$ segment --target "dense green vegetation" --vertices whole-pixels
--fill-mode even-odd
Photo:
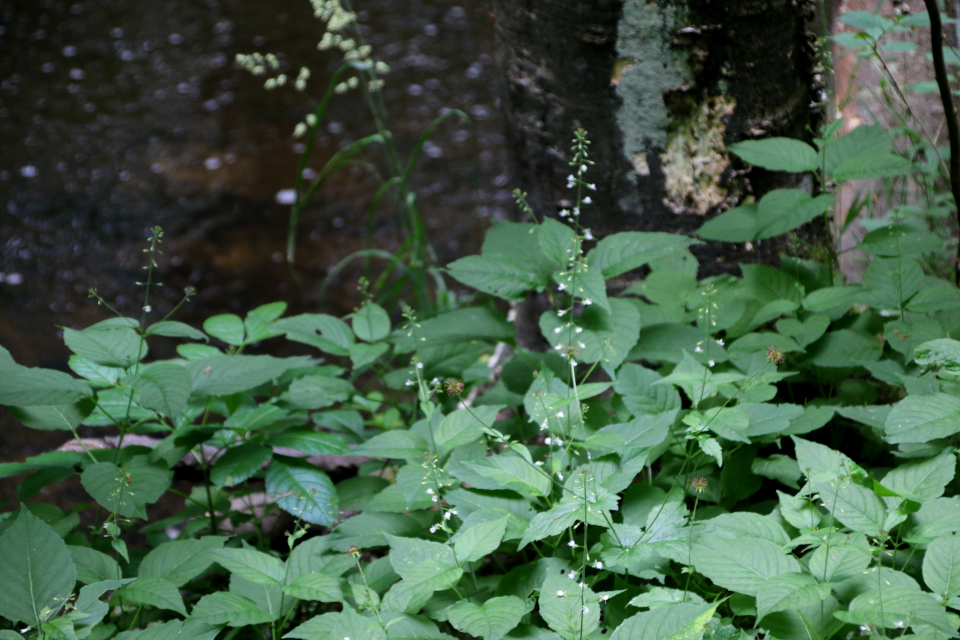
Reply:
[[[287,317],[284,302],[209,318],[200,330],[170,318],[146,322],[161,232],[150,238],[143,310],[135,320],[121,314],[80,331],[64,329],[71,373],[19,366],[0,346],[0,401],[25,428],[70,432],[77,446],[0,465],[0,478],[21,477],[17,495],[30,504],[0,515],[0,640],[211,640],[216,637],[370,640],[470,638],[685,640],[767,638],[803,640],[873,636],[957,637],[960,623],[960,513],[955,446],[960,424],[960,293],[949,274],[953,250],[942,220],[952,207],[936,150],[920,136],[870,126],[840,136],[834,122],[812,144],[779,138],[738,143],[728,150],[752,166],[818,176],[820,191],[781,189],[713,218],[694,237],[626,231],[597,239],[577,222],[593,191],[587,134],[575,133],[568,182],[576,206],[555,219],[540,217],[516,194],[531,222],[495,222],[480,253],[448,264],[447,275],[481,293],[435,315],[383,307],[370,296],[347,318],[311,313]],[[741,264],[741,274],[700,279],[691,247],[702,241],[756,242],[832,214],[834,185],[865,178],[885,179],[891,193],[908,194],[886,219],[874,220],[858,248],[872,258],[862,284],[845,284],[833,250],[819,260],[783,257],[779,266]],[[551,304],[538,320],[547,352],[520,349],[505,309],[534,293]],[[35,500],[40,491],[78,475],[90,504],[68,511]],[[912,26],[902,20],[852,14],[864,26],[864,52],[876,51],[883,34]],[[149,347],[159,338],[180,340],[177,359],[153,360]],[[304,356],[253,355],[284,339],[310,351]],[[148,517],[164,494],[176,495],[184,506],[162,519]],[[107,447],[79,435],[101,428]],[[354,466],[330,466],[331,455]]]

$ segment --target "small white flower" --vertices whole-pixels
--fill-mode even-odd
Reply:
[[[565,413],[562,411],[561,411],[557,413],[557,417],[560,418],[561,418],[565,417]]]
[[[555,334],[559,334],[562,330],[562,328],[558,326],[558,327],[555,328],[554,331]]]
[[[544,463],[542,462],[544,461],[537,461],[533,464],[538,467],[542,467]]]
[[[580,168],[579,172],[582,173],[586,172],[588,168],[586,164],[582,164],[580,167]]]
[[[559,317],[563,317],[563,316],[566,312],[567,311],[562,309],[557,311],[557,316]]]
[[[595,566],[596,569],[603,569],[603,565],[602,561],[598,561],[600,560],[596,561],[594,566]]]
[[[593,303],[591,299],[589,298],[587,298],[583,300],[583,304],[586,306],[592,305]]]
[[[576,547],[576,545],[575,541],[571,540],[567,543],[567,546],[572,548]]]
[[[452,514],[450,511],[448,511],[443,514],[444,520],[450,520],[452,516]]]
[[[567,179],[568,183],[572,183],[576,181],[575,177],[571,174],[567,176]]]
[[[423,364],[422,362],[418,362],[416,365],[416,368],[419,369],[423,370]]]
[[[545,438],[544,442],[546,445],[550,445],[552,442],[552,438],[548,437],[546,438]]]
[[[589,607],[587,606],[583,606],[583,614],[588,614],[589,612]]]
[[[570,215],[570,214],[569,210],[565,209],[561,209],[559,213],[559,217],[564,218]]]
[[[702,352],[702,348],[698,345],[697,345],[694,350],[697,354],[698,353]]]
[[[713,360],[708,360],[708,365],[709,367],[713,367],[715,365],[715,361]]]
[[[560,350],[562,348],[559,344],[554,347],[555,350]]]
[[[896,627],[901,629],[905,628],[905,622],[902,620],[898,620],[896,623]]]
[[[583,331],[582,327],[576,327],[575,329],[575,333],[579,334],[580,333]]]
[[[548,425],[548,421],[546,420],[543,422],[542,422],[539,428],[541,431],[546,429]]]
[[[556,593],[558,597],[563,597],[564,595],[564,591],[562,590],[558,590]]]
[[[434,493],[434,489],[430,488],[428,488],[427,487],[426,492],[429,495],[433,495]]]
[[[150,305],[146,305],[142,308],[145,313],[149,313],[152,311],[152,307]]]
[[[582,581],[578,583],[578,586],[581,588],[579,589],[584,589],[586,586],[585,582]]]
[[[586,347],[586,346],[584,342],[579,342],[578,344],[581,349],[585,349]]]
[[[555,441],[555,443],[558,447],[563,446],[563,442],[560,438],[556,438]]]
[[[583,198],[582,202],[585,204],[591,204],[592,202],[592,200],[590,196],[587,196]]]
[[[584,229],[584,238],[587,240],[593,240],[595,239],[590,229]]]
[[[411,379],[407,379],[405,383],[406,386],[413,386],[414,384],[414,383]]]
[[[604,594],[602,597],[602,598],[605,602],[608,601],[610,596],[608,594]]]
[[[563,482],[564,478],[563,474],[558,472],[557,475],[558,479]]]
[[[452,513],[454,515],[458,515],[458,512],[456,508],[455,508],[450,511],[450,513]]]
[[[579,207],[575,207],[572,211],[572,215],[575,217],[577,217],[580,215],[580,211]]]
[[[438,501],[438,496],[434,496],[436,495],[432,496],[432,502],[437,503]]]
[[[563,283],[559,283],[558,286],[558,290],[561,291],[565,290],[566,289],[566,285]]]
[[[435,526],[431,526],[429,530],[431,534],[432,533],[436,533],[437,529],[437,526],[433,525]]]
[[[591,190],[596,191],[597,189],[596,184],[592,183],[587,185],[587,188]]]
[[[592,460],[592,455],[588,450],[587,455],[588,460]]]
[[[860,627],[860,631],[863,632],[865,632],[869,630],[868,626],[866,625],[861,625]]]
[[[576,575],[574,571],[571,570],[567,575],[567,578],[571,580],[575,579]]]
[[[717,339],[717,341],[716,341],[719,346],[724,346],[724,341],[721,337],[721,339]]]

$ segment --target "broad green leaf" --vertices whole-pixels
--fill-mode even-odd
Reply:
[[[73,403],[93,394],[91,388],[86,383],[63,372],[47,369],[21,367],[15,364],[13,368],[3,370],[0,376],[0,405],[15,406],[58,405]]]
[[[872,590],[861,594],[851,601],[848,612],[839,612],[835,615],[842,620],[854,624],[870,624],[885,628],[915,627],[928,625],[950,637],[956,637],[957,625],[956,616],[951,616],[931,595],[914,588],[891,586],[878,590]]]
[[[845,310],[861,302],[865,294],[862,285],[845,285],[819,289],[808,294],[803,301],[803,305],[806,310],[816,313],[825,312],[837,309]]]
[[[202,332],[186,324],[176,321],[161,321],[149,326],[145,333],[148,335],[157,335],[167,337],[172,337],[187,338],[197,340],[209,341],[209,338]]]
[[[537,234],[540,248],[543,253],[556,269],[566,269],[571,261],[576,257],[575,231],[571,227],[552,218],[546,218],[537,230]]]
[[[297,316],[279,319],[271,325],[272,329],[284,334],[290,340],[307,344],[327,353],[338,356],[347,356],[349,352],[349,347],[354,344],[354,336],[349,326],[338,318],[325,314],[302,314]]]
[[[654,261],[684,250],[699,241],[684,236],[661,232],[620,232],[606,237],[599,241],[596,247],[590,251],[587,257],[589,265],[599,269],[604,278],[611,278],[632,270]]]
[[[326,474],[305,461],[295,458],[275,455],[267,470],[266,479],[266,491],[277,500],[278,506],[294,516],[314,524],[330,526],[335,522],[338,512],[336,491],[331,480]]]
[[[441,345],[465,343],[473,340],[502,341],[512,341],[517,331],[501,312],[484,307],[468,307],[437,316],[427,320],[420,321],[416,333],[408,329],[395,332],[391,338],[396,344],[398,350],[407,351]]]
[[[837,582],[854,577],[858,579],[863,575],[873,560],[872,550],[864,534],[855,534],[846,536],[837,543],[820,546],[811,554],[806,557],[810,574],[823,583]]]
[[[389,335],[391,324],[389,316],[381,306],[371,301],[367,301],[354,315],[352,321],[353,330],[357,337],[366,342],[376,342],[385,338]]]
[[[791,496],[778,490],[777,493],[779,497],[780,507],[781,514],[784,520],[798,529],[813,529],[820,523],[822,516],[818,508],[810,502],[797,497]]]
[[[25,407],[8,406],[9,411],[13,418],[25,426],[40,430],[73,430],[91,413],[95,406],[92,400],[85,399],[72,403],[53,405],[40,405]]]
[[[403,459],[416,464],[422,462],[424,454],[429,447],[425,439],[420,435],[404,430],[394,429],[378,435],[371,438],[354,449],[354,455],[399,459]]]
[[[678,363],[684,358],[683,351],[701,346],[702,352],[696,354],[703,357],[702,363],[712,359],[716,362],[721,362],[728,359],[725,354],[718,358],[724,351],[711,339],[709,335],[697,327],[672,323],[663,323],[644,327],[641,331],[636,347],[629,353],[629,360],[640,359],[667,362]]]
[[[213,562],[210,551],[221,548],[226,539],[220,536],[205,536],[198,539],[172,541],[161,544],[149,552],[140,563],[139,577],[153,577],[162,578],[180,588],[194,578],[204,573]]]
[[[121,633],[115,636],[116,640],[212,640],[221,632],[221,627],[193,621],[172,620],[137,631],[130,631]]]
[[[772,137],[759,140],[749,140],[729,145],[727,151],[735,154],[747,163],[773,171],[783,171],[797,173],[817,170],[817,152],[807,143],[790,138],[780,137]]]
[[[402,580],[391,587],[383,598],[382,604],[385,611],[404,611],[408,613],[417,613],[433,596],[434,592],[446,590],[455,585],[463,575],[463,569],[432,559],[427,559],[407,573]]]
[[[386,535],[391,551],[389,557],[390,563],[396,573],[405,578],[414,574],[423,563],[430,560],[446,566],[452,567],[457,565],[457,559],[449,546],[435,542],[414,538]]]
[[[284,593],[299,599],[320,602],[342,602],[343,596],[338,580],[332,576],[321,573],[308,573],[297,576],[282,588]]]
[[[827,584],[818,584],[811,576],[799,573],[784,573],[770,577],[757,594],[757,618],[762,618],[771,612],[802,609],[814,603],[823,601],[830,595],[831,587]]]
[[[511,596],[502,596],[489,599],[481,606],[468,602],[460,602],[451,607],[447,614],[449,621],[454,628],[472,636],[481,637],[485,640],[498,640],[517,626],[528,609],[525,602],[519,598]]]
[[[796,559],[784,552],[782,547],[763,539],[753,539],[749,545],[731,545],[727,539],[706,537],[693,544],[691,554],[695,569],[723,588],[754,596],[758,595],[769,578],[782,573],[799,572],[800,567]]]
[[[776,323],[777,330],[782,334],[790,337],[794,339],[800,347],[805,347],[823,336],[830,324],[830,320],[828,316],[824,315],[815,315],[808,318],[802,322],[793,318],[786,318],[781,320]]]
[[[913,460],[897,467],[886,474],[883,478],[882,484],[904,497],[919,502],[925,502],[942,496],[946,486],[954,477],[957,462],[956,455],[951,451],[944,451],[935,457],[921,460]]]
[[[790,537],[779,523],[772,518],[749,512],[735,512],[720,515],[704,522],[722,538],[742,540],[748,540],[752,538],[767,540],[782,547],[790,543]]]
[[[240,317],[234,314],[220,314],[208,318],[203,325],[204,331],[211,336],[217,338],[230,345],[237,346],[243,345],[245,335],[244,324]]]
[[[277,617],[268,611],[264,611],[251,600],[236,594],[220,591],[203,596],[194,607],[189,620],[199,622],[216,625],[226,625],[230,627],[239,627],[267,623],[272,621]]]
[[[804,288],[797,280],[781,270],[758,264],[740,264],[744,280],[751,294],[760,302],[765,303],[787,300],[798,304],[802,301],[804,294]]]
[[[145,408],[155,410],[162,415],[174,420],[185,408],[193,382],[190,375],[184,367],[177,364],[167,363],[157,363],[143,367],[137,375],[126,378],[124,382],[138,391],[137,402]]]
[[[909,174],[914,171],[914,166],[911,161],[901,156],[891,154],[885,155],[870,155],[857,156],[839,163],[830,176],[831,181],[842,182],[853,180],[868,180]]]
[[[476,561],[495,551],[499,547],[505,533],[509,518],[503,517],[497,520],[472,527],[458,532],[454,547],[454,552],[458,561],[462,563]]]
[[[754,203],[748,203],[729,210],[718,215],[705,223],[696,231],[697,235],[705,239],[723,242],[747,242],[756,240],[758,229],[758,205]]]
[[[599,626],[600,610],[600,597],[588,587],[579,588],[576,579],[570,580],[568,576],[548,573],[540,589],[539,603],[539,613],[549,626],[565,640],[573,640],[589,636]]]
[[[284,635],[283,638],[293,638],[299,640],[313,640],[317,638],[328,638],[341,614],[340,612],[329,612],[311,618],[293,629]]]
[[[439,454],[444,455],[455,448],[472,442],[483,436],[485,428],[489,429],[495,423],[498,413],[505,407],[502,405],[487,405],[468,409],[458,409],[445,416],[432,435]]]
[[[894,256],[917,255],[939,251],[943,246],[943,241],[935,234],[926,230],[904,224],[892,224],[872,231],[866,235],[860,243],[859,248],[866,253],[884,256]]]
[[[892,140],[890,134],[879,125],[871,125],[867,126],[860,126],[840,137],[829,139],[824,146],[824,167],[827,174],[832,175],[839,164],[853,157],[861,156],[889,154],[892,150]]]
[[[472,255],[457,260],[447,265],[448,274],[455,279],[479,291],[491,294],[510,301],[520,301],[528,292],[545,288],[547,284],[538,273],[530,271],[524,261],[503,255],[487,256]]]
[[[938,538],[929,545],[924,553],[922,568],[922,573],[924,581],[931,590],[942,598],[950,598],[960,595],[960,537],[953,535]]]
[[[145,342],[132,328],[117,328],[98,330],[91,328],[80,331],[64,328],[64,341],[73,352],[86,358],[94,363],[110,367],[129,367],[146,355],[147,348]]]
[[[614,390],[621,395],[624,403],[628,410],[635,416],[647,414],[656,414],[679,409],[681,405],[680,397],[676,390],[669,385],[655,384],[663,378],[659,373],[635,363],[626,363],[618,369]]]
[[[718,605],[680,603],[658,607],[629,617],[618,626],[611,636],[611,640],[701,640]]]
[[[386,634],[382,626],[375,618],[363,616],[356,612],[351,607],[344,607],[343,611],[336,621],[330,633],[330,638],[349,638],[357,640],[386,640]]]
[[[799,481],[801,474],[798,464],[795,460],[787,456],[780,454],[774,454],[766,458],[754,458],[751,465],[751,472],[757,475],[778,481],[786,485],[795,489],[799,489]]]
[[[280,334],[271,325],[287,311],[287,302],[275,302],[259,306],[248,313],[243,322],[244,334],[244,344],[253,344]]]
[[[252,442],[246,442],[229,448],[215,463],[210,472],[210,480],[219,487],[229,487],[244,481],[248,479],[261,470],[265,464],[272,457],[272,449]]]
[[[350,450],[342,436],[314,430],[307,427],[283,431],[271,437],[267,443],[272,447],[283,447],[295,449],[300,452],[312,455],[348,455]]]
[[[77,579],[84,584],[90,584],[107,580],[118,580],[123,576],[117,561],[105,554],[88,547],[68,545],[68,549],[75,565],[77,570]]]
[[[791,425],[791,421],[803,415],[805,408],[792,404],[744,403],[736,407],[747,415],[748,425],[745,435],[751,438],[773,435],[787,431]]]
[[[52,528],[26,509],[21,508],[15,520],[0,537],[0,615],[13,623],[23,623],[36,627],[56,613],[65,605],[76,583],[77,571],[66,544]]]
[[[952,375],[960,375],[960,341],[948,338],[927,341],[916,347],[914,357],[917,364],[926,367],[937,367]]]
[[[356,343],[350,347],[349,353],[354,370],[357,370],[374,362],[383,355],[389,351],[391,345],[384,343],[369,344],[363,343]]]
[[[97,364],[82,356],[74,354],[68,358],[68,366],[75,373],[88,381],[94,388],[101,388],[113,386],[122,376],[126,375],[126,371],[122,368],[118,367],[108,367]]]
[[[875,337],[860,330],[852,329],[843,329],[829,332],[808,348],[808,354],[812,357],[812,361],[815,365],[825,367],[838,367],[865,366],[880,359],[882,352],[882,346]]]
[[[278,584],[283,580],[285,573],[284,564],[278,559],[265,553],[251,549],[220,548],[209,551],[210,558],[231,572],[254,584],[273,585]]]
[[[839,479],[835,477],[828,481],[811,480],[812,487],[818,492],[825,507],[838,521],[855,531],[876,535],[885,528],[887,510],[882,500],[871,490],[854,483],[845,475]]]
[[[913,443],[922,443],[950,436],[960,431],[960,398],[942,393],[927,395],[911,395],[896,403],[887,418],[884,428],[887,440],[890,444]]]
[[[505,488],[520,489],[535,496],[544,496],[549,494],[552,484],[550,477],[541,469],[530,464],[519,456],[501,454],[496,456],[488,457],[476,463],[466,463],[467,467],[484,477],[491,479]]]
[[[299,409],[312,410],[325,408],[337,403],[346,401],[354,391],[353,385],[347,380],[331,376],[319,374],[305,376],[294,381],[286,392],[279,397],[280,403]]]
[[[103,507],[112,513],[131,518],[147,518],[145,506],[157,501],[170,485],[172,473],[166,466],[149,462],[148,456],[135,456],[129,461],[119,466],[109,462],[101,462],[87,467],[81,475],[81,482],[85,490]]]
[[[821,215],[832,207],[834,199],[833,194],[823,194],[813,197],[804,191],[795,189],[776,189],[765,194],[759,203],[756,220],[757,233],[754,239],[763,239],[773,237],[790,231],[807,223]]]
[[[275,358],[271,356],[225,355],[215,355],[191,362],[187,367],[193,381],[193,393],[198,397],[231,395],[242,391],[246,391],[277,378],[290,369],[307,366],[312,362],[309,358],[301,357]]]
[[[118,590],[117,595],[129,603],[149,606],[174,611],[184,616],[187,614],[182,597],[176,586],[162,578],[150,577],[141,577],[126,585],[122,589]]]

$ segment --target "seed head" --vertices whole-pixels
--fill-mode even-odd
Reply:
[[[781,350],[774,347],[770,347],[767,351],[767,357],[768,361],[778,365],[782,364],[785,360],[785,353]]]
[[[453,396],[460,395],[463,391],[465,387],[463,381],[458,378],[447,378],[443,384],[445,390],[448,395]]]

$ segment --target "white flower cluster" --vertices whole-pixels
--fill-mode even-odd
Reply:
[[[326,23],[326,30],[317,48],[321,50],[338,49],[343,53],[345,61],[357,63],[361,67],[367,69],[373,76],[382,76],[390,70],[384,62],[374,62],[371,57],[372,47],[339,33],[356,22],[356,14],[343,8],[339,0],[311,0],[315,16]],[[359,85],[359,79],[354,76],[334,87],[337,93],[343,93]],[[380,90],[384,82],[381,77],[375,77],[367,82],[370,91]]]

